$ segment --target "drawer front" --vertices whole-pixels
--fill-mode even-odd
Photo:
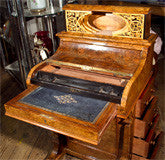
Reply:
[[[157,133],[155,137],[154,142],[151,148],[150,153],[148,157],[150,158],[148,159],[154,159],[159,148],[159,146],[161,142],[163,136],[163,132],[161,131],[162,132],[158,131],[157,132]]]
[[[141,120],[137,119],[135,119],[134,126],[134,136],[137,137],[141,138],[145,138],[146,135],[149,129],[149,125],[145,122]]]
[[[133,138],[133,142],[132,153],[142,156],[146,158],[147,157],[149,152],[149,148],[150,144],[147,142],[141,139],[135,138]]]
[[[145,89],[141,95],[139,99],[136,104],[135,109],[135,117],[139,118],[141,117],[143,112],[144,112],[145,108],[148,104],[152,97],[152,95],[154,91],[154,79],[156,78],[152,77]]]
[[[150,127],[151,129],[154,122],[153,122],[154,120],[155,115],[156,117],[157,111],[157,107],[156,105],[157,101],[157,97],[152,96],[152,97],[148,103],[148,104],[141,115],[141,117],[140,118],[136,118],[134,124],[134,136],[141,138],[145,138],[147,133],[148,133],[148,129],[149,131]]]
[[[152,125],[149,130],[145,138],[146,142],[150,142],[153,136],[157,125],[159,120],[160,115],[158,113],[156,114],[155,115],[153,119],[152,124]]]
[[[133,145],[132,154],[133,152],[132,156],[132,160],[141,160],[154,159],[158,150],[161,140],[163,136],[163,132],[157,131],[155,131],[150,142],[147,142],[141,139],[135,138],[133,138]]]
[[[137,137],[145,139],[148,143],[149,142],[152,134],[154,131],[157,125],[159,118],[159,114],[157,113],[156,112],[152,118],[151,122],[149,123],[146,122],[142,120],[136,119],[135,118],[134,129],[134,136]]]
[[[149,122],[150,124],[152,120],[155,113],[157,113],[157,105],[156,107],[157,101],[157,97],[153,97],[155,98],[152,98],[148,105],[146,107],[141,117],[142,120],[149,124]]]

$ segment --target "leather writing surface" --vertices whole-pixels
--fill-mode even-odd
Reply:
[[[50,89],[43,87],[39,87],[39,88],[29,94],[23,98],[19,100],[20,102],[40,108],[44,110],[47,110],[51,112],[57,112],[60,114],[64,114],[64,115],[79,119],[80,120],[91,122],[94,122],[102,111],[105,109],[108,103],[109,102],[97,99],[85,97],[77,95],[70,94],[62,92],[56,90]]]

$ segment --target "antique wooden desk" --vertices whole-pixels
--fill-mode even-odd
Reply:
[[[157,143],[161,136],[161,134],[155,130],[159,117],[156,107],[156,103],[157,99],[152,95],[154,78],[155,76],[152,62],[153,60],[153,47],[156,35],[150,33],[150,8],[142,7],[112,6],[70,5],[64,7],[66,18],[66,25],[67,31],[56,34],[60,37],[60,46],[54,55],[50,58],[38,64],[31,69],[27,79],[27,89],[19,95],[7,103],[5,105],[7,115],[18,119],[53,131],[55,135],[54,149],[48,159],[60,159],[64,153],[68,153],[84,159],[149,159],[154,157],[157,149]]]

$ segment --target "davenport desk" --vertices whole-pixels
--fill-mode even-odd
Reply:
[[[38,64],[32,68],[27,78],[27,89],[19,95],[5,104],[6,115],[49,130],[53,131],[55,135],[54,148],[52,152],[46,159],[59,159],[66,153],[76,156],[83,159],[132,159],[136,160],[141,159],[150,159],[154,157],[158,148],[158,144],[162,134],[156,130],[156,126],[159,119],[159,114],[156,106],[157,98],[153,96],[153,87],[155,75],[153,64],[153,48],[155,40],[157,36],[150,33],[150,8],[144,7],[114,6],[84,5],[64,5],[66,24],[66,31],[56,34],[60,39],[60,46],[53,56],[46,60]]]

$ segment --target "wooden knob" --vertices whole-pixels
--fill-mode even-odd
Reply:
[[[149,126],[152,126],[153,122],[151,122],[150,121]]]
[[[154,89],[150,89],[152,90],[150,91],[154,93],[156,91]]]
[[[150,100],[149,100],[145,102],[146,107],[149,103],[150,101]]]
[[[151,145],[155,145],[155,141],[151,141],[150,143]]]

